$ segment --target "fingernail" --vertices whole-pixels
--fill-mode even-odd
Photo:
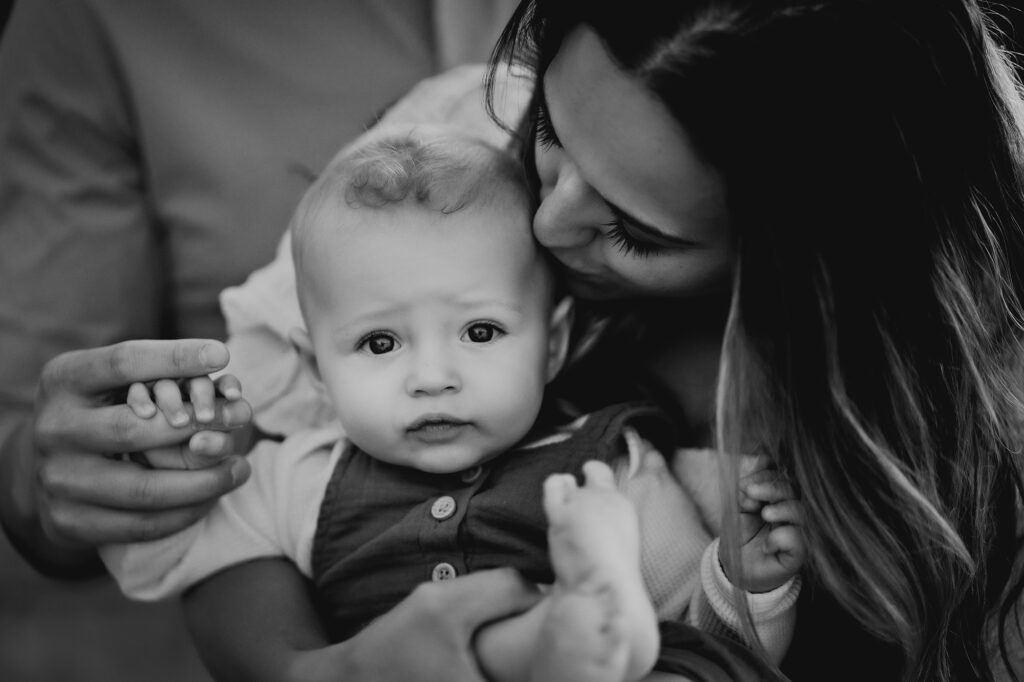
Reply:
[[[241,396],[241,391],[236,388],[229,388],[224,391],[224,395],[226,399],[233,400],[238,400]]]
[[[222,344],[205,344],[200,350],[199,355],[201,363],[210,370],[216,370],[225,366],[227,362],[227,353],[226,349]]]
[[[214,420],[215,414],[213,410],[209,408],[203,408],[196,411],[196,417],[197,421],[204,423],[208,423]]]
[[[248,475],[249,468],[247,463],[243,458],[238,458],[231,464],[230,471],[233,484],[237,484],[246,479]]]
[[[138,408],[141,416],[144,418],[150,418],[156,414],[156,409],[154,405],[150,404],[146,404]]]
[[[186,426],[189,422],[189,418],[187,414],[183,412],[178,412],[172,416],[170,421],[173,426],[178,427]]]
[[[190,449],[194,451],[205,452],[211,449],[214,444],[214,438],[213,434],[202,432],[194,435],[190,442]]]

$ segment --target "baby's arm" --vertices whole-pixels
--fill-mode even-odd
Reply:
[[[801,531],[802,508],[789,482],[762,459],[758,459],[757,469],[741,478],[738,492],[741,520],[741,545],[736,556],[730,556],[717,539],[707,548],[702,559],[701,576],[702,591],[695,594],[688,618],[690,623],[708,631],[742,636],[743,631],[736,603],[737,597],[745,597],[757,636],[772,661],[779,663],[789,646],[795,625],[795,606],[801,584],[799,574],[806,552]],[[738,593],[734,583],[742,587]]]
[[[741,520],[740,571],[735,570],[729,556],[721,556],[723,570],[732,581],[748,592],[765,593],[777,589],[798,574],[805,560],[806,550],[801,530],[802,520],[802,505],[789,481],[776,469],[769,465],[744,476],[739,482],[739,501]]]
[[[310,575],[309,554],[320,502],[330,472],[340,452],[340,447],[332,447],[338,440],[337,430],[324,429],[297,434],[283,443],[262,440],[249,455],[252,475],[246,483],[219,500],[206,517],[176,534],[151,542],[108,546],[101,549],[101,556],[124,593],[135,599],[152,600],[172,597],[220,570],[252,559],[264,557],[285,557],[292,560],[306,576]]]
[[[135,415],[143,419],[163,418],[173,427],[183,429],[195,424],[206,429],[198,432],[174,446],[133,454],[131,458],[139,464],[155,469],[200,469],[215,465],[234,451],[230,430],[239,429],[250,425],[252,410],[243,398],[239,381],[233,375],[225,374],[215,380],[205,375],[178,381],[165,379],[150,383],[132,383],[127,394],[127,403]]]

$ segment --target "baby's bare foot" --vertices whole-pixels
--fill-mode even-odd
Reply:
[[[530,677],[533,682],[619,682],[626,679],[630,656],[627,638],[621,629],[625,623],[619,608],[617,596],[610,591],[591,593],[576,591],[564,591],[557,588],[550,597],[548,610],[538,638],[539,645],[532,658]]]
[[[554,475],[545,482],[544,504],[549,523],[549,549],[556,578],[553,589],[550,620],[559,620],[545,629],[547,640],[541,649],[580,649],[580,657],[589,650],[587,643],[596,639],[603,642],[592,664],[614,676],[592,675],[584,679],[638,679],[649,671],[656,659],[659,642],[656,616],[641,576],[638,521],[632,504],[616,490],[613,472],[603,463],[589,462],[583,467],[587,485],[579,487],[571,475]],[[580,671],[587,668],[586,662],[577,658],[575,665]],[[623,649],[622,655],[610,656],[608,652]],[[617,674],[613,660],[621,659]],[[603,615],[598,620],[593,617],[595,611]]]

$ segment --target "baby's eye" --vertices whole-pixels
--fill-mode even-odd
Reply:
[[[505,333],[499,327],[492,323],[478,322],[469,326],[463,334],[462,340],[478,344],[489,343]]]
[[[366,337],[359,343],[359,349],[367,351],[374,355],[382,355],[395,351],[399,346],[397,339],[390,335],[385,333],[377,332]]]

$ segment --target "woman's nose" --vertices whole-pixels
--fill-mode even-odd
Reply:
[[[565,164],[559,171],[553,186],[541,188],[541,202],[534,218],[534,233],[540,243],[550,249],[564,249],[584,246],[600,234],[600,226],[609,220],[608,211],[600,197],[580,176],[572,164]]]

